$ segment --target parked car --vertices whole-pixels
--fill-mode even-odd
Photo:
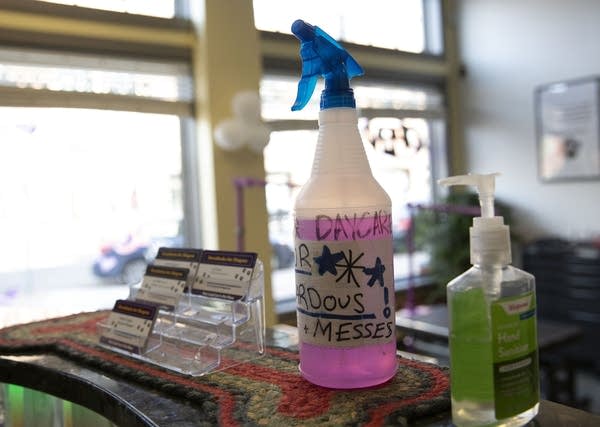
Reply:
[[[142,278],[145,272],[147,265],[153,261],[159,246],[180,247],[183,245],[183,237],[179,236],[162,238],[146,239],[138,239],[130,234],[124,241],[102,246],[100,250],[100,254],[93,263],[93,273],[97,276],[103,278],[114,279],[121,283],[127,284],[139,282]]]
[[[139,282],[144,275],[147,265],[152,262],[156,255],[158,248],[162,246],[171,247],[182,247],[184,242],[182,236],[163,238],[157,238],[149,240],[141,239],[129,235],[124,241],[101,246],[100,254],[93,263],[93,273],[98,277],[115,280],[120,283],[127,284]],[[273,250],[272,269],[283,269],[293,267],[294,263],[294,252],[292,247],[287,244],[272,241],[271,245]]]

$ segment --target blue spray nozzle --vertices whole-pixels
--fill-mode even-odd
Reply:
[[[309,101],[314,91],[319,76],[323,76],[325,80],[325,88],[321,97],[321,109],[340,107],[355,107],[355,102],[353,92],[349,84],[350,78],[364,74],[363,70],[353,57],[336,41],[317,26],[313,26],[301,20],[296,20],[292,25],[292,32],[301,42],[300,54],[302,61],[302,76],[298,86],[298,91],[296,100],[291,111],[301,110]]]

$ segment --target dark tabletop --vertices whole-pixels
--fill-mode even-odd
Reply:
[[[406,309],[400,310],[396,313],[396,326],[401,330],[418,335],[429,336],[433,338],[448,339],[448,314],[447,305],[441,305],[422,306],[418,307],[412,312]],[[546,350],[556,346],[565,344],[580,337],[582,333],[581,329],[575,325],[550,320],[542,318],[537,318],[538,338],[538,347],[542,350]]]
[[[97,412],[118,425],[125,426],[165,426],[172,427],[195,426],[200,408],[191,405],[182,400],[118,377],[112,377],[69,360],[53,355],[43,354],[23,356],[0,356],[0,381],[19,385],[51,394],[84,406]],[[562,405],[542,400],[539,414],[531,425],[543,427],[556,426],[600,426],[600,417]],[[294,347],[296,343],[295,328],[283,328],[269,331],[268,342],[272,344],[287,347]],[[451,426],[450,413],[444,413],[434,418],[424,419],[412,425],[425,426]]]

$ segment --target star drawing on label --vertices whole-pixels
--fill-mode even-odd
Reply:
[[[339,252],[332,254],[328,246],[324,244],[323,250],[321,255],[313,258],[316,263],[319,264],[318,272],[321,276],[328,272],[334,275],[337,275],[336,263],[345,257],[342,252]]]
[[[362,253],[354,259],[352,257],[352,250],[348,250],[348,257],[342,252],[344,260],[344,264],[338,264],[337,267],[343,267],[344,269],[343,273],[335,280],[338,282],[344,278],[347,274],[347,282],[348,284],[352,281],[357,287],[361,287],[360,286],[354,274],[353,268],[354,269],[364,270],[364,266],[356,265],[359,260],[363,257],[364,253]]]
[[[383,274],[385,270],[385,265],[381,264],[381,260],[378,256],[376,259],[375,266],[371,268],[364,268],[363,271],[366,275],[370,275],[371,277],[367,284],[370,288],[378,281],[381,286],[384,287],[384,279]]]

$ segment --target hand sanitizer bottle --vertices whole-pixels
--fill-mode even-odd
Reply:
[[[394,312],[394,286],[391,217],[391,200],[373,177],[358,130],[354,96],[348,80],[363,73],[361,67],[337,42],[319,28],[298,20],[292,25],[292,31],[301,42],[302,72],[297,98],[292,110],[302,109],[311,97],[319,76],[325,77],[325,88],[321,97],[321,110],[319,114],[319,135],[311,176],[300,192],[295,203],[295,263],[297,315],[300,344],[300,371],[304,378],[315,384],[332,388],[360,388],[382,383],[393,377],[397,369]]]
[[[470,232],[471,268],[450,282],[447,287],[447,299],[449,314],[452,415],[453,423],[459,426],[520,426],[525,424],[537,414],[539,403],[539,378],[536,315],[535,281],[533,276],[510,265],[511,257],[509,227],[504,225],[503,218],[494,215],[495,174],[483,175],[456,176],[440,180],[442,185],[472,185],[478,189],[482,216],[474,218]]]

